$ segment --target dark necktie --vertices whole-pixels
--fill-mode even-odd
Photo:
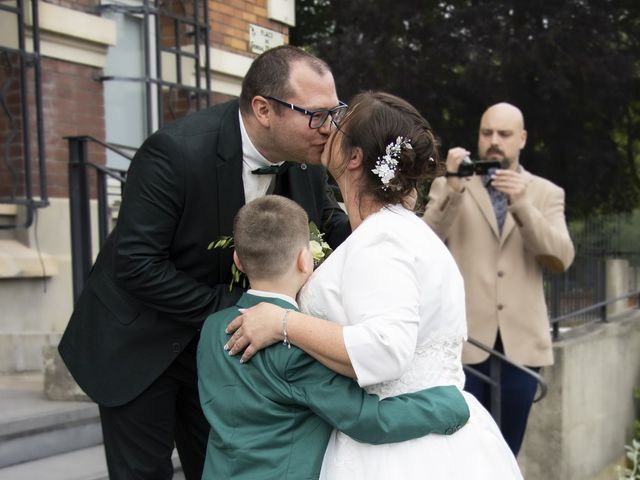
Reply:
[[[264,167],[261,167],[251,171],[252,174],[261,175],[278,175],[284,173],[288,168],[287,162],[280,165],[272,165]]]
[[[508,196],[504,193],[497,190],[491,185],[490,179],[493,172],[491,170],[487,175],[483,176],[484,183],[490,197],[496,218],[496,219],[500,236],[501,236],[508,209]]]

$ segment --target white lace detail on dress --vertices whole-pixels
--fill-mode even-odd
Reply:
[[[412,392],[439,385],[455,385],[462,389],[464,385],[465,378],[461,361],[461,354],[463,342],[463,337],[442,339],[430,339],[425,343],[417,347],[414,357],[407,369],[398,379],[366,387],[367,392],[376,394],[383,398]]]

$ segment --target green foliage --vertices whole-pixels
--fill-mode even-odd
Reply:
[[[625,446],[627,466],[618,470],[618,480],[640,480],[640,440],[633,439],[630,445]]]
[[[630,444],[625,446],[625,456],[626,466],[618,468],[618,480],[640,480],[640,420],[636,419],[634,424],[635,430],[635,438],[633,438]],[[640,388],[636,388],[634,392],[634,397],[636,401],[640,400]]]
[[[634,397],[636,401],[636,411],[638,412],[637,417],[639,417],[635,420],[634,425],[635,429],[634,436],[635,434],[635,439],[640,440],[640,388],[636,388],[634,393]]]
[[[628,213],[593,215],[586,219],[572,221],[568,226],[577,252],[581,255],[592,256],[614,256],[627,259],[632,266],[640,266],[640,251],[637,240],[640,236],[640,208]]]
[[[521,160],[527,169],[552,180],[566,189],[569,219],[585,218],[594,213],[626,212],[640,205],[640,30],[640,2],[633,0],[581,0],[521,2],[510,0],[423,0],[417,9],[413,0],[395,0],[391,7],[387,2],[368,0],[297,0],[297,23],[291,34],[291,43],[307,47],[332,66],[340,95],[345,101],[360,90],[381,89],[398,95],[413,103],[432,123],[441,140],[442,154],[455,145],[475,150],[479,117],[487,106],[497,101],[507,101],[519,106],[524,112],[529,138]]]
[[[231,264],[231,280],[229,284],[229,292],[233,289],[234,284],[240,286],[245,290],[248,286],[248,280],[244,272],[240,271],[234,263]],[[233,236],[221,236],[215,241],[211,242],[208,246],[208,250],[217,249],[225,249],[234,248]]]

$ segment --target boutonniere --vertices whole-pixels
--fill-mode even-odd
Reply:
[[[314,262],[314,269],[319,267],[320,264],[331,254],[332,250],[329,244],[323,239],[324,234],[320,232],[314,222],[309,222],[310,239],[309,246]],[[244,289],[248,288],[248,280],[244,272],[240,271],[234,263],[231,264],[231,274],[232,278],[229,287],[230,292],[234,284],[238,285]],[[223,249],[234,248],[234,241],[232,236],[222,236],[208,245],[208,250],[217,249]]]
[[[314,262],[314,268],[318,268],[323,261],[332,253],[332,249],[328,243],[324,239],[324,234],[320,232],[314,222],[309,222],[310,240],[310,250],[312,254]]]

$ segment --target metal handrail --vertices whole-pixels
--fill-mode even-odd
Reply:
[[[560,316],[550,320],[552,325],[595,310],[602,309],[611,304],[628,298],[636,295],[640,295],[640,289],[629,292],[624,295],[602,301],[581,309]],[[607,316],[606,309],[604,309],[604,314],[601,320],[604,323],[608,321]]]
[[[542,376],[533,370],[525,366],[515,362],[509,359],[502,353],[489,347],[486,345],[472,338],[468,338],[468,342],[477,347],[489,353],[493,356],[498,358],[504,363],[506,363],[522,371],[535,378],[535,379],[539,386],[539,396],[533,400],[537,402],[543,399],[547,395],[548,387]],[[479,371],[478,375],[482,375]]]
[[[81,135],[79,136],[67,136],[63,138],[67,140],[74,139],[80,141],[84,141],[88,140],[94,143],[98,144],[130,161],[133,161],[133,157],[117,147],[123,147],[128,149],[135,150],[134,148],[123,145],[106,142],[99,139],[95,137],[88,135]],[[92,164],[97,167],[99,165]]]
[[[531,369],[510,360],[502,353],[472,338],[468,338],[468,342],[478,348],[490,354],[490,374],[487,375],[477,370],[471,365],[464,365],[465,371],[479,378],[490,386],[491,390],[491,400],[490,411],[497,424],[500,425],[501,415],[500,374],[500,370],[503,363],[508,364],[515,368],[524,372],[534,378],[538,385],[538,394],[534,401],[537,402],[546,396],[548,389],[547,384],[541,375]],[[556,326],[562,322],[595,310],[600,310],[604,312],[600,322],[607,322],[606,306],[636,295],[640,295],[640,288],[614,298],[608,299],[563,315],[550,320],[551,326]],[[554,329],[554,340],[557,340],[556,329]]]
[[[489,376],[468,365],[463,366],[466,373],[470,373],[489,385],[491,390],[489,410],[497,425],[500,426],[502,414],[501,387],[500,374],[503,362],[524,372],[535,379],[538,386],[538,395],[534,400],[536,403],[546,396],[548,389],[547,384],[541,375],[531,369],[512,361],[502,353],[472,338],[468,338],[467,341],[476,347],[490,354]]]
[[[102,248],[109,232],[107,177],[113,178],[124,184],[126,177],[126,172],[110,168],[88,161],[88,143],[92,142],[100,145],[131,161],[132,157],[117,147],[91,136],[84,135],[65,137],[69,144],[69,198],[71,229],[71,246],[73,293],[74,302],[78,299],[93,263],[91,226],[90,197],[88,182],[88,168],[93,168],[96,172],[96,189],[97,195],[99,244]]]

